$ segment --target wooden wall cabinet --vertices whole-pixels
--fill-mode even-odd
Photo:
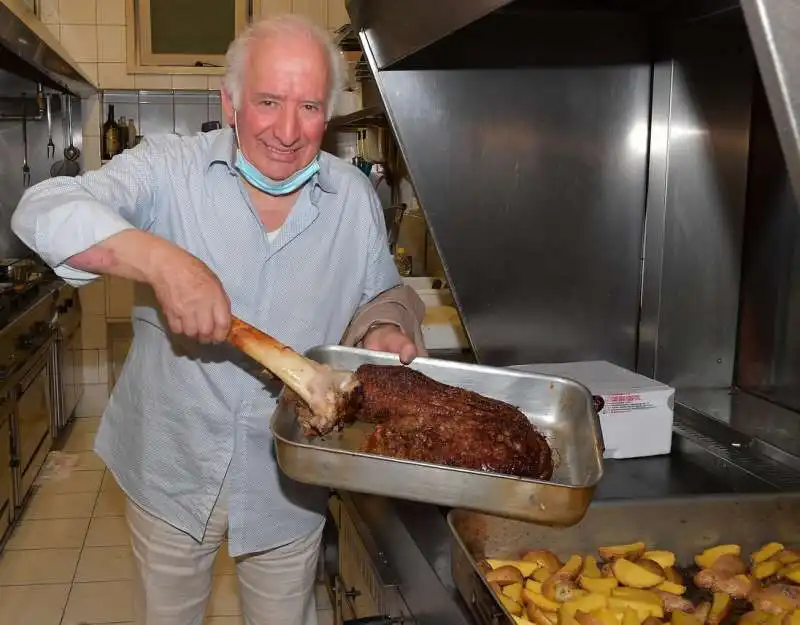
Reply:
[[[308,17],[321,27],[332,32],[336,30],[349,21],[344,0],[254,0],[254,18],[258,19],[288,12],[304,15]]]

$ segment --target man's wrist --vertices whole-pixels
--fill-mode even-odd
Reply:
[[[369,325],[364,333],[362,340],[366,339],[373,331],[385,328],[391,328],[403,332],[401,326],[397,323],[389,321],[375,321]]]

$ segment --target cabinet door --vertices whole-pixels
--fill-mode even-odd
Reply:
[[[310,19],[324,29],[328,29],[327,18],[327,0],[292,0],[292,13],[303,15]]]
[[[334,32],[343,25],[349,23],[350,19],[346,9],[346,0],[327,0],[327,17],[328,29],[333,32]]]
[[[248,15],[248,0],[137,0],[134,6],[136,13],[136,26],[139,60],[142,66],[176,66],[201,67],[205,65],[223,65],[228,45],[246,24]]]
[[[253,7],[253,16],[255,21],[281,14],[292,12],[292,0],[255,0]]]

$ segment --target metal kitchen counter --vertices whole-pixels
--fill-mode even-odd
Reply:
[[[673,451],[670,456],[623,460],[606,460],[605,475],[596,491],[595,501],[741,493],[763,493],[800,490],[800,476],[787,467],[752,453],[739,443],[725,445],[700,433],[691,426],[691,416],[676,408]],[[474,625],[474,621],[460,597],[450,574],[450,533],[446,520],[446,509],[430,505],[350,493],[339,493],[344,505],[355,512],[368,530],[373,558],[389,571],[419,625]]]

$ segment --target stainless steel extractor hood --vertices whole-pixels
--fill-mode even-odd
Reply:
[[[750,37],[772,110],[778,126],[779,134],[795,192],[800,198],[800,4],[795,0],[702,0],[694,3],[681,0],[656,0],[649,2],[637,0],[568,1],[546,0],[407,0],[398,3],[394,0],[347,0],[347,6],[353,25],[369,43],[376,70],[385,70],[409,58],[495,11],[510,5],[525,5],[538,8],[557,8],[595,10],[606,8],[621,11],[640,10],[644,12],[708,13],[740,4],[744,13]]]
[[[733,381],[737,336],[745,209],[786,196],[800,212],[800,8],[795,0],[348,0],[347,7],[442,262],[470,343],[479,362],[496,365],[603,359],[684,388],[727,388]],[[768,101],[772,119],[753,104]],[[780,142],[751,139],[773,134]]]
[[[96,88],[91,79],[80,68],[49,30],[20,0],[0,0],[0,68],[45,86],[83,98],[96,93]]]

